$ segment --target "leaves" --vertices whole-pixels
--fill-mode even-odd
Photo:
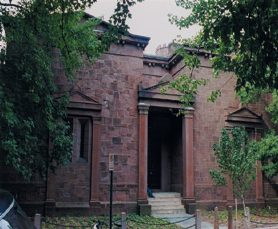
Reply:
[[[203,79],[194,79],[193,74],[194,70],[200,66],[200,61],[198,57],[198,52],[195,54],[191,54],[193,53],[184,47],[196,48],[194,47],[200,47],[201,40],[197,37],[193,39],[180,40],[178,45],[177,43],[177,48],[176,53],[183,58],[184,63],[187,68],[191,71],[190,75],[181,75],[177,77],[166,86],[163,87],[161,91],[165,93],[170,89],[174,89],[181,93],[180,101],[182,105],[185,110],[181,109],[180,112],[183,113],[186,109],[188,107],[192,106],[192,104],[200,86],[206,85],[207,81]]]
[[[101,21],[97,19],[85,17],[83,10],[93,4],[97,0],[81,0],[77,1],[65,0],[48,0],[44,1],[36,0],[23,0],[10,4],[3,4],[0,0],[0,45],[3,41],[7,46],[1,50],[0,59],[0,149],[5,155],[6,162],[17,170],[25,179],[30,180],[35,172],[45,176],[48,167],[63,165],[70,161],[72,150],[72,137],[68,130],[69,126],[66,121],[68,99],[67,95],[57,98],[58,89],[55,82],[56,78],[52,69],[58,65],[63,67],[69,80],[74,80],[75,71],[84,63],[85,57],[90,61],[96,60],[110,45],[114,41],[125,32],[126,27],[125,22],[126,18],[131,16],[129,12],[129,7],[135,4],[136,0],[120,1],[111,20],[116,23],[108,27],[107,32],[102,34],[101,39],[94,29]],[[52,144],[49,150],[49,140]],[[5,36],[2,34],[5,29]]]
[[[232,181],[233,185],[233,191],[237,197],[242,198],[247,190],[251,187],[251,183],[255,178],[255,171],[256,161],[259,157],[253,149],[253,143],[248,141],[248,136],[244,129],[236,127],[229,132],[225,129],[222,130],[220,139],[219,143],[214,144],[213,149],[215,155],[218,163],[219,169],[217,170],[215,169],[210,171],[210,174],[215,183],[219,185],[226,185],[226,181],[225,177],[229,176]]]
[[[217,98],[221,96],[221,90],[219,89],[217,90],[212,91],[209,97],[208,96],[208,101],[215,102]]]
[[[259,155],[262,161],[262,167],[265,174],[268,178],[272,178],[273,176],[277,175],[278,171],[278,138],[277,134],[273,131],[264,136],[260,141],[256,142],[253,143],[253,148],[255,152]]]
[[[162,88],[162,92],[166,93],[168,89],[174,89],[180,92],[181,93],[181,97],[180,100],[182,104],[183,108],[185,108],[190,107],[193,101],[194,101],[194,97],[197,93],[198,89],[200,85],[205,85],[206,81],[201,79],[200,80],[196,79],[192,79],[192,78],[186,75],[181,75],[174,80],[170,82],[169,83],[168,85]]]
[[[191,14],[187,17],[170,16],[170,21],[181,28],[186,28],[194,24],[199,24],[203,29],[202,36],[204,48],[216,54],[216,58],[213,58],[213,66],[215,70],[234,71],[237,77],[237,91],[245,87],[247,82],[253,87],[260,88],[277,88],[278,82],[277,74],[278,46],[278,33],[276,27],[276,23],[278,20],[278,2],[274,0],[262,1],[251,0],[245,1],[216,0],[210,1],[202,0],[198,1],[192,0],[177,0],[177,5],[191,10]]]

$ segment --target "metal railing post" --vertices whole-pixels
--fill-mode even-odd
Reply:
[[[214,212],[214,229],[219,229],[219,224],[218,211],[218,207],[215,207]]]
[[[232,206],[228,206],[227,208],[228,212],[228,229],[233,229],[233,216],[232,213],[233,215],[232,211],[232,209],[233,211]]]
[[[201,229],[201,212],[198,208],[196,211],[195,225],[196,223],[196,229]]]
[[[37,213],[36,213],[34,217],[34,225],[36,229],[41,229],[41,215]]]
[[[122,212],[121,215],[121,229],[126,229],[127,227],[126,217],[126,213],[124,212]]]

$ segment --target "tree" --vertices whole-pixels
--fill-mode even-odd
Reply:
[[[176,0],[177,5],[191,10],[191,14],[187,17],[182,17],[172,16],[171,21],[181,28],[188,27],[194,24],[199,24],[202,28],[201,38],[203,47],[217,55],[212,60],[214,71],[234,71],[237,77],[237,90],[244,88],[249,89],[254,87],[261,89],[269,89],[277,88],[278,84],[277,72],[278,48],[278,32],[276,26],[278,19],[278,2],[274,0],[267,0],[263,1],[251,0],[240,1],[232,0],[216,0],[210,1],[202,0],[198,1],[192,0]]]
[[[174,15],[170,16],[170,20],[180,28],[186,28],[195,24],[199,24],[202,28],[197,43],[188,42],[188,40],[181,40],[180,46],[192,46],[196,48],[204,48],[216,55],[211,59],[212,63],[213,71],[216,75],[221,71],[229,71],[234,72],[237,78],[236,89],[237,94],[243,103],[247,103],[252,102],[259,98],[264,93],[272,93],[273,99],[267,109],[270,113],[274,124],[278,125],[278,102],[277,98],[278,78],[278,31],[276,26],[278,19],[278,2],[274,0],[256,1],[258,0],[246,0],[242,1],[232,0],[216,0],[210,1],[202,0],[198,1],[192,0],[176,0],[177,5],[192,12],[188,17],[178,17]],[[261,143],[257,142],[257,148],[263,160],[263,168],[278,167],[278,147],[273,142],[273,138],[278,139],[275,131],[271,131],[273,132],[262,139]],[[210,100],[214,101],[222,93],[218,90],[211,93]],[[180,90],[184,93],[190,92],[186,86]],[[277,169],[271,176],[278,174]],[[179,86],[174,87],[179,91]],[[270,173],[266,172],[269,177]]]
[[[214,182],[218,185],[226,185],[227,181],[226,180],[227,176],[231,179],[233,186],[233,192],[235,196],[242,200],[243,206],[245,211],[245,196],[246,192],[250,189],[252,181],[254,181],[256,173],[256,160],[258,159],[257,154],[253,152],[253,142],[248,142],[248,136],[245,130],[238,127],[236,127],[231,129],[230,133],[225,129],[222,130],[220,140],[218,144],[214,144],[213,148],[219,167],[218,169],[214,169],[210,170],[210,174]]]
[[[6,155],[6,164],[13,166],[25,179],[30,179],[34,173],[38,172],[44,176],[49,166],[66,164],[70,159],[72,144],[72,138],[69,132],[69,124],[65,121],[68,98],[67,92],[62,97],[54,98],[58,90],[55,84],[55,77],[52,70],[53,58],[53,50],[59,50],[61,60],[69,80],[73,80],[75,70],[81,66],[84,58],[94,61],[103,52],[127,29],[126,20],[130,16],[129,7],[135,4],[136,0],[118,1],[114,14],[109,21],[113,24],[106,33],[100,36],[92,29],[101,21],[92,18],[84,20],[84,9],[93,5],[97,0],[62,1],[54,0],[32,0],[10,1],[0,0],[0,43],[6,42],[6,47],[2,48],[0,56],[0,151]],[[49,150],[49,142],[52,142]]]

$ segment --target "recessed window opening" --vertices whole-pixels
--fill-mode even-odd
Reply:
[[[68,132],[72,133],[73,146],[72,151],[72,162],[80,161],[81,162],[87,162],[89,159],[90,152],[92,145],[91,147],[92,142],[91,137],[92,139],[91,119],[88,117],[69,116],[71,117],[68,117],[66,121],[67,121],[70,127]]]
[[[79,153],[79,157],[86,160],[88,159],[89,141],[89,120],[87,119],[79,119],[80,125],[80,140]]]

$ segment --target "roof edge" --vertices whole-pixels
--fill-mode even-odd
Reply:
[[[134,34],[127,31],[127,33],[126,34],[122,34],[122,36],[121,40],[126,41],[127,41],[127,43],[134,45],[141,44],[141,45],[143,48],[147,46],[151,38],[146,36]],[[89,13],[85,12],[85,18],[91,18],[100,19],[101,21],[100,25],[102,25],[106,27],[111,26],[111,24],[109,22],[105,21],[100,18],[94,16]],[[124,38],[127,37],[129,38]]]

